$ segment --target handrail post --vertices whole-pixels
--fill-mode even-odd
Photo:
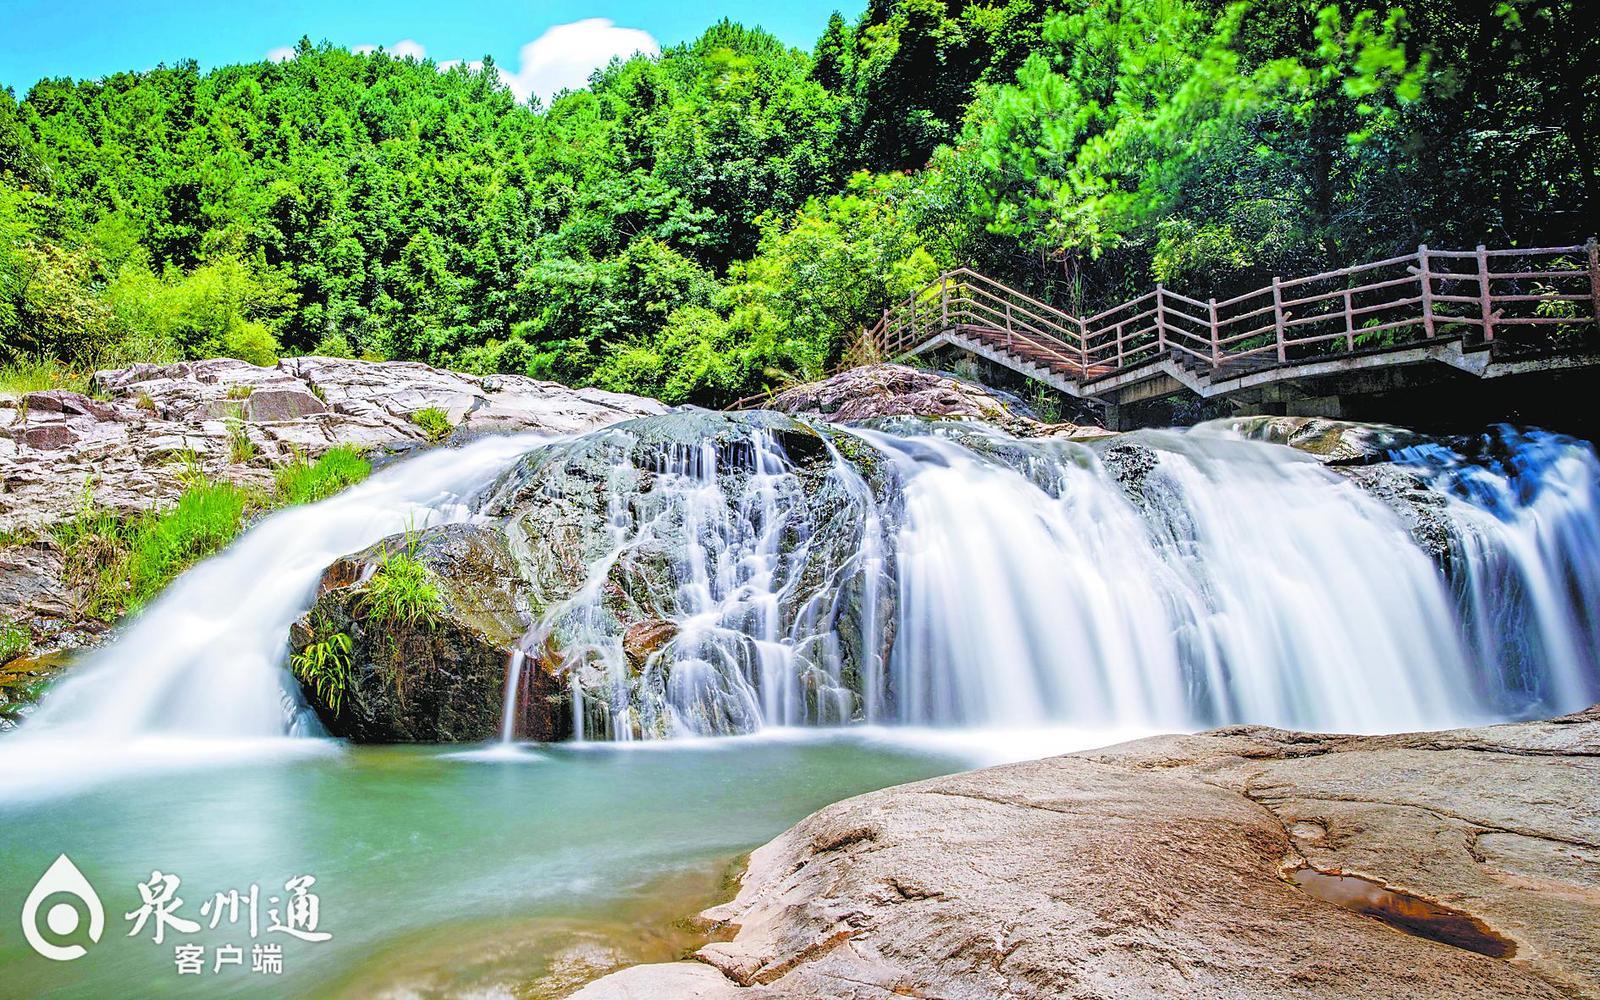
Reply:
[[[1425,336],[1432,339],[1435,335],[1435,324],[1428,249],[1423,243],[1418,248],[1418,274],[1421,292]]]
[[[944,330],[948,331],[949,327],[949,279],[948,272],[941,276],[941,324]]]
[[[1156,315],[1156,328],[1158,340],[1158,356],[1165,353],[1167,348],[1165,322],[1164,293],[1163,284],[1158,282],[1155,291]]]
[[[1079,338],[1080,364],[1080,378],[1087,378],[1088,374],[1089,361],[1087,341],[1088,337],[1087,326],[1083,319],[1077,317]],[[1600,315],[1600,309],[1597,309],[1597,315]]]
[[[1272,289],[1274,305],[1274,313],[1275,333],[1278,361],[1282,363],[1287,362],[1285,338],[1285,318],[1282,302],[1281,281],[1280,277],[1275,276],[1272,281]]]
[[[1008,351],[1013,350],[1013,336],[1012,313],[1011,303],[1008,299],[1005,304],[1005,321],[1007,337],[1007,347]]]
[[[1115,327],[1116,334],[1117,368],[1119,372],[1124,368],[1124,354],[1123,323],[1119,322]]]
[[[1591,288],[1591,296],[1592,308],[1596,325],[1600,328],[1600,240],[1592,236],[1586,242],[1588,266]]]
[[[1214,368],[1220,366],[1221,360],[1219,329],[1216,298],[1214,296],[1209,299],[1208,305],[1209,313],[1209,326],[1212,354],[1212,360]]]
[[[1346,286],[1343,292],[1344,315],[1346,323],[1346,332],[1347,350],[1354,352],[1355,345],[1354,317],[1352,295],[1352,290]]]
[[[914,291],[908,296],[909,312],[909,318],[910,336],[915,344],[920,336],[920,331],[917,326],[916,297],[916,292]]]
[[[1476,257],[1479,275],[1481,316],[1484,338],[1486,342],[1492,341],[1494,336],[1491,278],[1486,247],[1480,244],[1476,248]]]

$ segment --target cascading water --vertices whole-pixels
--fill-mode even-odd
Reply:
[[[1454,588],[1478,670],[1490,683],[1492,703],[1502,712],[1554,711],[1588,704],[1596,699],[1600,665],[1600,461],[1591,448],[1562,435],[1500,427],[1473,443],[1475,461],[1437,444],[1412,446],[1396,453],[1397,460],[1413,467],[1450,501],[1452,517],[1459,529],[1454,538]]]
[[[484,439],[459,449],[433,451],[377,473],[371,479],[328,501],[278,512],[250,530],[237,544],[182,576],[156,603],[140,615],[114,644],[94,654],[48,695],[14,740],[65,736],[109,743],[154,735],[233,739],[282,736],[297,723],[298,688],[286,668],[289,626],[307,607],[323,570],[335,559],[409,528],[463,520],[473,515],[469,500],[517,457],[547,438],[528,435]]]
[[[750,732],[763,727],[868,723],[966,727],[1123,727],[1183,729],[1237,721],[1305,728],[1373,731],[1423,728],[1576,709],[1600,697],[1600,467],[1588,445],[1552,435],[1497,432],[1482,456],[1431,446],[1396,454],[1447,514],[1452,551],[1441,569],[1385,500],[1299,452],[1212,429],[1126,434],[1098,447],[1052,440],[1020,441],[978,424],[910,421],[848,430],[766,414],[675,413],[562,440],[501,437],[418,456],[325,503],[278,513],[183,578],[110,646],[74,672],[2,748],[65,735],[105,744],[157,735],[231,738],[283,735],[299,698],[285,667],[288,626],[304,612],[328,563],[408,527],[479,517],[503,526],[532,593],[533,624],[507,668],[503,740],[516,739],[519,700],[531,676],[550,676],[569,697],[574,736],[617,740]]]
[[[751,731],[762,726],[862,721],[960,727],[1128,725],[1172,729],[1245,721],[1311,729],[1373,731],[1435,727],[1582,707],[1600,694],[1594,595],[1600,586],[1596,460],[1585,444],[1542,437],[1508,444],[1518,455],[1537,445],[1549,453],[1521,488],[1504,470],[1434,456],[1428,477],[1439,491],[1521,489],[1512,518],[1462,499],[1448,501],[1460,552],[1447,576],[1385,502],[1306,455],[1212,430],[1129,434],[1102,451],[1066,442],[1016,440],[979,426],[911,423],[887,429],[724,427],[696,444],[649,447],[620,429],[606,448],[586,447],[524,500],[521,533],[535,579],[552,580],[550,562],[535,555],[549,502],[589,504],[607,539],[532,632],[529,651],[571,683],[578,734],[612,739]],[[626,650],[630,622],[666,621],[676,636],[641,659]],[[1522,585],[1514,601],[1501,593],[1495,566],[1512,565]]]

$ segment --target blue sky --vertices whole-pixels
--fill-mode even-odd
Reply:
[[[11,86],[19,98],[41,76],[99,77],[118,70],[144,69],[193,57],[204,67],[259,59],[306,36],[348,47],[377,45],[440,60],[475,61],[490,53],[519,92],[542,92],[566,82],[589,61],[604,62],[607,51],[673,44],[693,37],[715,20],[724,16],[766,28],[788,43],[810,48],[834,8],[854,18],[865,0],[786,0],[778,3],[737,0],[691,3],[668,0],[622,0],[600,3],[571,0],[493,0],[451,3],[392,0],[379,4],[309,0],[228,0],[140,3],[123,0],[0,0],[0,86]],[[525,49],[554,27],[565,26],[530,52]]]

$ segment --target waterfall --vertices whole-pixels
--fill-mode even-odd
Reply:
[[[518,702],[535,670],[553,674],[577,738],[621,740],[744,733],[771,726],[1104,727],[1192,729],[1238,721],[1344,732],[1417,729],[1576,710],[1600,697],[1600,462],[1587,444],[1554,435],[1498,429],[1478,442],[1410,447],[1392,457],[1445,514],[1449,553],[1436,561],[1382,496],[1289,447],[1243,440],[1220,429],[1134,432],[1097,445],[1013,438],[978,423],[905,419],[851,429],[763,414],[674,413],[568,438],[500,437],[411,457],[330,501],[268,516],[223,553],[197,566],[57,687],[5,749],[62,736],[111,744],[162,735],[237,739],[281,735],[308,716],[286,667],[288,626],[307,609],[325,566],[403,529],[477,517],[502,525],[532,596],[531,628],[507,663],[502,741],[515,740]]]
[[[1440,450],[1396,456],[1425,479],[1446,511],[1456,552],[1443,568],[1413,539],[1401,517],[1379,497],[1303,453],[1212,429],[1124,434],[1107,451],[1059,441],[1020,441],[979,425],[906,422],[870,429],[815,428],[825,460],[787,454],[805,435],[755,426],[653,451],[624,434],[602,449],[607,541],[572,594],[549,610],[534,633],[537,648],[562,650],[556,669],[570,680],[579,735],[613,739],[747,732],[766,726],[869,722],[949,727],[1133,726],[1182,730],[1241,721],[1317,730],[1380,731],[1433,728],[1580,708],[1600,696],[1600,532],[1600,467],[1586,444],[1545,435],[1501,440],[1528,467],[1517,471]],[[677,637],[637,664],[622,649],[627,622],[643,617],[674,621]],[[545,497],[584,497],[594,487],[545,484]],[[639,448],[658,457],[647,471],[637,466]]]
[[[1587,705],[1600,695],[1600,461],[1587,445],[1561,435],[1499,427],[1471,444],[1481,455],[1475,461],[1440,445],[1413,446],[1396,454],[1399,460],[1415,468],[1450,500],[1453,518],[1460,528],[1454,539],[1455,592],[1479,674],[1489,682],[1491,702],[1503,712],[1517,712],[1525,704],[1545,713]]]
[[[469,501],[513,460],[546,438],[526,436],[486,438],[460,448],[431,451],[375,473],[370,479],[325,502],[282,510],[254,526],[233,546],[189,571],[132,622],[115,642],[92,654],[45,698],[17,738],[75,737],[109,744],[150,735],[236,739],[281,736],[300,719],[298,687],[286,670],[289,626],[307,609],[323,570],[334,560],[408,528],[463,520],[473,515]]]

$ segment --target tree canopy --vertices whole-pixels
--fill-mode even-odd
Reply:
[[[301,42],[293,59],[200,70],[193,62],[90,81],[42,79],[20,99],[0,91],[0,361],[38,354],[81,365],[225,354],[256,361],[305,352],[419,360],[481,372],[510,371],[712,404],[829,367],[858,327],[945,267],[967,263],[1078,308],[1111,303],[1158,280],[1202,294],[1258,285],[1268,276],[1354,263],[1416,246],[1582,240],[1600,217],[1600,6],[1580,0],[1420,0],[1417,6],[1306,0],[873,0],[854,24],[835,14],[811,53],[787,47],[765,32],[723,20],[689,43],[598,69],[586,89],[557,95],[548,105],[518,103],[489,62],[480,70]]]

